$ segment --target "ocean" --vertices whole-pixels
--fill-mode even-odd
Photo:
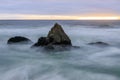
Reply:
[[[120,27],[120,21],[92,21],[72,20],[68,20],[70,21],[64,20],[0,20],[0,80],[120,80]],[[42,50],[36,51],[37,50],[31,48],[32,44],[28,44],[7,45],[7,40],[12,37],[17,36],[22,36],[26,37],[30,39],[35,43],[38,39],[39,38],[43,36],[47,36],[47,35],[49,31],[53,26],[56,22],[62,25],[62,26],[64,30],[70,38],[74,46],[79,46],[82,48],[78,49],[73,49],[65,51],[59,51],[55,52],[49,51],[51,52],[43,51]],[[98,42],[96,41],[101,41],[109,44],[109,46],[105,47],[96,46],[88,45],[88,43],[94,42]]]

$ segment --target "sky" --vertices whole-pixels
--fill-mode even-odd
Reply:
[[[79,18],[84,19],[95,18],[97,17],[101,19],[102,18],[108,18],[117,19],[120,15],[120,0],[0,0],[0,19],[81,19]]]

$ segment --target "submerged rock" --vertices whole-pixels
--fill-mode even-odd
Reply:
[[[44,47],[46,49],[55,50],[59,50],[70,49],[72,46],[71,40],[70,39],[64,31],[62,27],[61,28],[61,24],[60,26],[57,22],[51,29],[48,34],[47,37],[40,37],[37,42],[38,43],[36,43],[31,47]]]
[[[24,37],[19,36],[15,36],[15,37],[10,38],[7,43],[7,44],[11,44],[22,43],[31,43],[33,42],[29,39]]]
[[[87,43],[90,45],[102,46],[108,46],[110,44],[103,42],[100,41],[98,42]]]

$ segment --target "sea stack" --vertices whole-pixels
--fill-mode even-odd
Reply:
[[[70,38],[68,36],[64,31],[62,27],[62,26],[57,23],[55,23],[55,24],[51,29],[48,34],[47,37],[41,37],[39,38],[37,43],[36,43],[31,47],[43,47],[51,49],[56,49],[56,46],[58,48],[62,48],[63,49],[67,47],[71,47],[72,45]]]
[[[52,44],[57,45],[72,45],[71,40],[70,39],[64,31],[62,27],[61,28],[61,24],[60,26],[57,22],[51,29],[48,34],[47,38],[49,38],[53,39],[53,40]]]

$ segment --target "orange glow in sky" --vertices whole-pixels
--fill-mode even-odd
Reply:
[[[104,14],[106,13],[103,13],[99,14],[89,14],[83,15],[78,18],[80,20],[120,20],[120,16],[116,14],[111,14],[113,13],[109,14],[111,13],[107,14],[108,13]]]
[[[96,17],[98,16],[94,17],[95,16],[91,17],[92,16],[88,17],[80,17],[77,19],[82,20],[119,20],[120,18],[120,17],[114,16],[110,16],[98,17],[100,16]]]
[[[4,20],[7,19],[14,19],[23,20],[21,19],[26,20],[120,20],[120,16],[116,15],[107,15],[109,16],[105,15],[101,15],[103,16],[99,15],[94,16],[92,15],[76,15],[78,16],[71,15],[73,16],[69,15],[68,16],[64,15],[39,15],[25,14],[0,14],[0,18],[1,20],[4,19]]]

